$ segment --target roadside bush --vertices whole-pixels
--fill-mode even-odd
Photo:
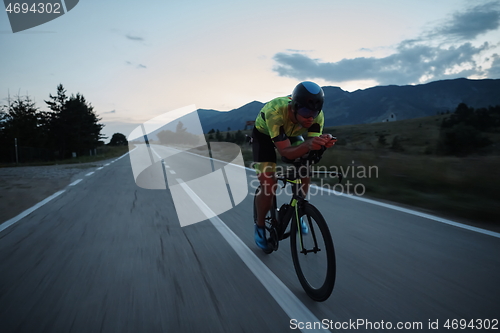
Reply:
[[[439,151],[444,154],[450,155],[463,156],[473,153],[493,143],[478,130],[472,126],[461,123],[450,128],[447,128],[441,131],[441,135],[439,143]]]
[[[447,155],[463,156],[477,152],[493,142],[482,133],[487,130],[496,124],[493,116],[499,107],[487,109],[480,109],[476,110],[468,107],[465,103],[460,103],[453,114],[448,118],[444,119],[441,125],[440,136],[438,143],[438,152]]]

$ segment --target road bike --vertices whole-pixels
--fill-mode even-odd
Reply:
[[[281,158],[286,162],[294,165],[281,173],[277,172],[275,176],[279,185],[280,180],[284,185],[280,189],[284,189],[289,183],[292,188],[292,194],[289,204],[285,203],[278,209],[276,194],[274,194],[272,207],[266,215],[265,222],[269,237],[267,241],[269,250],[264,251],[268,254],[278,250],[280,241],[290,237],[290,241],[292,258],[296,273],[303,288],[309,297],[316,301],[321,302],[329,298],[333,290],[336,276],[336,263],[334,246],[328,225],[319,210],[306,200],[305,196],[301,189],[302,177],[322,176],[339,177],[339,183],[342,179],[341,173],[322,171],[315,171],[312,167],[321,157],[322,151],[312,151],[309,155],[292,161]],[[308,226],[308,232],[304,233],[301,226],[301,220]],[[254,222],[257,223],[256,203],[254,195]],[[260,185],[256,190],[255,195],[261,190]]]

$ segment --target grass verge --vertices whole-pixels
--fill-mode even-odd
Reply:
[[[420,155],[411,155],[389,152],[381,154],[374,151],[354,151],[336,147],[326,153],[320,164],[331,170],[336,168],[345,175],[344,185],[348,181],[354,186],[358,184],[358,192],[364,191],[363,195],[414,206],[452,216],[495,224],[500,220],[500,212],[498,205],[500,194],[497,190],[500,184],[500,174],[496,171],[500,162],[500,156],[478,156],[463,158]],[[322,181],[332,187],[338,179],[327,179]]]

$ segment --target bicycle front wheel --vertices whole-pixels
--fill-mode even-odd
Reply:
[[[336,263],[334,247],[332,239],[327,223],[321,214],[315,207],[306,202],[303,211],[302,221],[308,226],[308,232],[304,234],[300,226],[300,220],[293,213],[290,239],[292,257],[297,276],[303,288],[309,297],[316,301],[321,302],[329,298],[333,290],[336,276]]]

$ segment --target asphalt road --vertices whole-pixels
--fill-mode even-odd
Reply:
[[[129,156],[126,156],[88,176],[27,216],[0,232],[0,332],[287,332],[325,320],[330,331],[375,331],[396,330],[398,325],[421,332],[455,331],[444,327],[446,321],[465,319],[467,324],[478,328],[481,322],[500,329],[500,238],[445,224],[415,215],[325,192],[312,197],[311,201],[326,217],[333,235],[337,257],[337,281],[332,296],[323,303],[315,303],[305,295],[294,272],[288,241],[281,242],[279,252],[267,256],[253,244],[252,200],[254,173],[247,171],[248,196],[235,207],[205,221],[181,227],[170,188],[164,189],[143,189],[135,184]],[[175,173],[175,177],[168,176],[168,168],[163,168],[171,188],[178,179],[189,182],[188,168],[206,165],[206,159],[187,154],[180,159],[170,159],[160,152]],[[482,331],[468,327],[464,332]]]

